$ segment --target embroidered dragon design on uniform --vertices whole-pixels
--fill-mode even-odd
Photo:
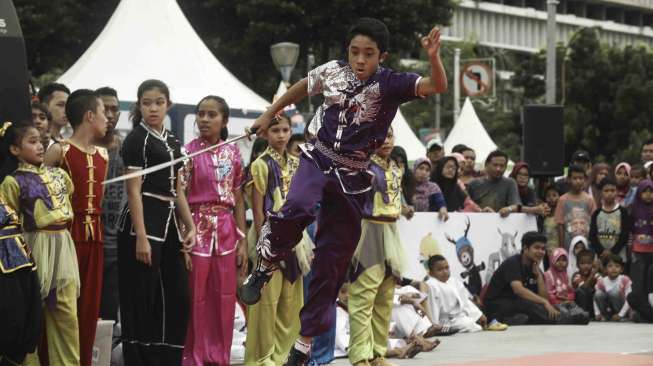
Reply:
[[[380,99],[381,99],[379,83],[375,82],[364,87],[363,90],[352,98],[347,100],[349,110],[353,110],[355,114],[352,120],[352,124],[360,125],[361,122],[372,122],[378,114],[381,106]]]

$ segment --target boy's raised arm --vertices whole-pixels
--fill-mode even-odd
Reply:
[[[437,94],[446,92],[448,88],[448,83],[446,73],[439,54],[441,39],[440,28],[434,27],[427,36],[421,38],[422,47],[427,51],[431,68],[431,75],[427,77],[423,77],[419,82],[417,88],[417,94],[420,96],[427,96],[433,94]]]
[[[300,101],[308,96],[308,79],[304,77],[303,79],[294,84],[265,111],[262,115],[258,117],[250,128],[252,130],[256,131],[256,135],[260,135],[267,129],[270,122],[278,112],[287,106]]]

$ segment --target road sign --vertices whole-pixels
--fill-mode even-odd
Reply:
[[[485,96],[489,96],[494,94],[494,69],[492,60],[471,60],[463,66],[460,76],[462,88],[468,96],[474,97]]]

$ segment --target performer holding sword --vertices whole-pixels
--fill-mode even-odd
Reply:
[[[330,328],[335,320],[326,309],[335,302],[360,236],[364,193],[370,189],[371,177],[367,169],[371,153],[384,143],[389,127],[400,105],[420,97],[447,92],[447,78],[439,55],[441,31],[435,26],[427,36],[421,38],[421,44],[428,54],[431,70],[430,76],[422,77],[413,73],[401,73],[379,66],[388,56],[389,31],[381,21],[362,17],[350,30],[346,39],[348,61],[331,61],[312,70],[308,76],[295,84],[254,122],[247,134],[263,134],[271,119],[286,106],[299,101],[309,95],[323,94],[325,98],[312,122],[317,128],[317,138],[303,146],[299,167],[292,181],[286,202],[278,213],[270,214],[260,233],[257,248],[259,259],[255,269],[238,290],[239,299],[248,304],[257,304],[263,287],[278,268],[277,264],[289,256],[296,244],[301,241],[303,229],[317,218],[322,229],[317,232],[313,272],[308,298],[300,314],[301,322],[300,336],[290,353],[286,365],[304,365],[308,358],[312,338]],[[128,187],[132,223],[126,214],[120,235],[134,244],[124,250],[127,261],[152,263],[154,251],[142,244],[148,240],[168,241],[176,232],[168,233],[169,226],[177,224],[165,219],[144,223],[145,199],[175,201],[175,164],[220,146],[210,146],[184,157],[175,152],[178,147],[169,145],[171,135],[161,128],[153,131],[147,118],[131,133],[143,135],[129,145],[127,137],[124,156],[125,164],[131,172],[106,183],[142,176],[142,200],[131,199],[139,192]],[[153,349],[143,342],[148,339],[170,351],[180,344],[177,335],[181,325],[186,323],[187,305],[175,309],[175,313],[185,315],[173,321],[167,310],[162,317],[173,326],[174,331],[163,334],[146,326],[137,326],[132,330],[153,334],[124,334],[124,341],[139,346],[125,351],[125,362],[128,353],[133,352],[136,360]],[[139,299],[138,284],[133,281],[133,272],[142,270],[130,263],[121,267],[121,314],[135,324],[143,321],[138,315],[149,315]],[[138,102],[141,111],[155,103],[169,104],[169,94],[165,84],[150,85],[152,81],[146,81],[139,87]],[[190,248],[194,243],[195,230],[185,200],[176,199],[186,229],[183,247]],[[160,140],[167,147],[152,156],[155,160],[147,161],[147,138]],[[162,179],[147,178],[155,171],[164,171]],[[159,362],[167,361],[161,352],[153,352]],[[183,292],[187,294],[187,286],[174,286]],[[247,136],[243,135],[223,143],[230,143]],[[315,208],[319,202],[321,207],[318,215]],[[156,113],[150,119],[159,120]],[[146,190],[146,183],[154,192]]]
[[[362,18],[351,28],[347,37],[348,61],[331,61],[312,70],[308,76],[295,84],[256,120],[251,130],[261,134],[276,114],[289,104],[296,103],[308,95],[324,94],[324,104],[319,107],[312,122],[317,126],[317,138],[303,146],[299,167],[292,181],[286,202],[278,213],[269,215],[261,231],[257,245],[259,260],[256,268],[238,290],[240,300],[252,305],[259,300],[262,288],[278,268],[277,264],[292,254],[293,247],[300,242],[304,228],[316,219],[316,204],[322,204],[317,218],[321,229],[317,231],[313,273],[308,298],[300,314],[301,326],[300,335],[285,365],[304,365],[308,357],[312,338],[328,330],[335,320],[327,310],[335,301],[360,236],[361,211],[364,203],[364,192],[370,189],[370,175],[367,170],[371,153],[384,143],[390,125],[400,105],[417,98],[447,91],[446,74],[439,55],[440,31],[435,27],[421,42],[429,57],[432,75],[423,78],[413,73],[401,73],[379,66],[387,57],[389,33],[385,24],[376,19]]]

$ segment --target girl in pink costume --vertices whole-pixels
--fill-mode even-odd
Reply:
[[[210,364],[229,365],[236,299],[237,267],[246,272],[246,245],[244,240],[245,222],[245,213],[240,187],[243,177],[241,156],[237,145],[227,144],[192,158],[183,168],[185,192],[197,230],[196,244],[185,258],[190,269],[191,311],[182,364],[186,366]],[[222,141],[226,140],[229,108],[222,97],[208,96],[199,101],[196,112],[200,136],[186,145],[186,150],[191,153]]]

